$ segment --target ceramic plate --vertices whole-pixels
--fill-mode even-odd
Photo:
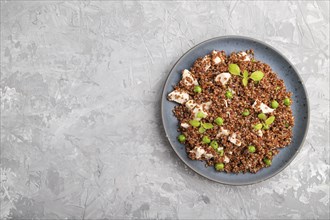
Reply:
[[[169,141],[172,147],[182,161],[189,167],[197,173],[209,179],[220,183],[232,185],[244,185],[256,183],[267,179],[277,174],[290,164],[303,144],[308,129],[309,121],[309,107],[306,90],[296,68],[276,49],[261,41],[245,37],[237,36],[224,36],[208,40],[197,45],[184,54],[176,63],[171,70],[166,81],[163,91],[161,103],[162,118],[165,131]],[[178,122],[172,111],[176,104],[167,100],[167,95],[173,90],[173,86],[177,84],[181,78],[181,71],[184,69],[189,69],[197,58],[207,55],[213,50],[223,50],[228,54],[235,51],[244,51],[248,49],[253,49],[255,53],[255,58],[270,65],[274,72],[276,72],[280,78],[284,80],[287,90],[292,92],[292,109],[295,120],[295,125],[293,128],[293,139],[291,143],[288,147],[281,149],[279,154],[274,158],[270,167],[262,169],[255,174],[248,173],[242,174],[228,174],[224,172],[216,172],[213,167],[206,167],[204,162],[189,159],[185,150],[184,145],[179,143],[177,139],[178,134]]]

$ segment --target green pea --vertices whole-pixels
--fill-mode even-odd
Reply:
[[[212,141],[210,144],[210,145],[215,151],[218,147],[218,143],[216,141]]]
[[[205,118],[206,116],[203,112],[199,111],[196,116],[198,117],[196,118]]]
[[[288,128],[289,126],[289,124],[287,123],[285,123],[285,127]]]
[[[263,159],[263,160],[266,165],[269,166],[273,163],[272,162],[270,159],[266,158]]]
[[[207,144],[211,142],[210,138],[207,136],[203,136],[202,141],[203,143]]]
[[[267,118],[267,117],[264,113],[260,113],[259,115],[258,113],[258,118],[262,120],[266,120]]]
[[[216,124],[220,126],[223,125],[224,121],[221,117],[217,117],[214,121]]]
[[[272,108],[275,109],[279,106],[279,103],[275,100],[274,99],[271,103]]]
[[[179,142],[182,142],[180,143],[185,142],[186,138],[183,134],[179,135],[178,138]]]
[[[191,120],[189,121],[190,125],[192,125],[194,127],[199,127],[200,126],[200,122],[196,120]]]
[[[223,149],[221,150],[217,150],[219,149],[216,150],[219,155],[222,156],[224,155],[224,150]]]
[[[279,86],[277,86],[275,90],[277,91],[282,87]]]
[[[248,109],[245,109],[242,114],[244,116],[248,116],[250,113]]]
[[[285,98],[283,102],[284,102],[284,105],[288,106],[292,103],[291,102],[289,98]]]
[[[194,92],[199,93],[203,92],[202,91],[202,88],[199,86],[194,86]]]
[[[252,146],[248,146],[248,150],[250,153],[254,153],[256,150],[256,148],[255,147],[251,145]]]
[[[226,91],[225,95],[228,99],[232,99],[233,97],[233,96],[232,92],[228,90],[229,91]]]
[[[224,169],[224,164],[222,163],[216,163],[215,166],[214,166],[217,171],[219,171]]]

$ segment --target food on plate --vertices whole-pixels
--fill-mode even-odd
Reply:
[[[273,158],[278,154],[280,149],[289,145],[292,137],[292,129],[294,125],[294,119],[291,108],[291,93],[287,91],[283,80],[279,78],[269,65],[255,59],[253,50],[234,52],[227,56],[224,51],[214,51],[209,54],[196,60],[191,68],[182,70],[182,79],[174,86],[174,90],[168,94],[168,100],[178,103],[172,111],[178,120],[179,142],[185,145],[187,155],[193,160],[205,161],[207,165],[214,166],[215,170],[221,172],[233,173],[248,172],[255,173],[262,168],[271,166]]]

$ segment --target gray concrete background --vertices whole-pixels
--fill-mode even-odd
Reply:
[[[286,219],[290,218],[311,219],[329,218],[329,5],[328,1],[316,2],[257,1],[155,2],[144,1],[106,2],[91,1],[77,2],[47,1],[1,1],[1,218],[70,219],[86,219],[173,218],[190,219],[267,218]],[[213,37],[230,34],[245,35],[265,41],[283,52],[295,65],[300,72],[308,91],[311,105],[311,123],[307,139],[300,153],[290,166],[274,178],[258,184],[244,187],[233,187],[217,184],[199,176],[187,168],[175,155],[165,137],[160,118],[160,97],[165,78],[171,67],[182,54],[197,43]]]

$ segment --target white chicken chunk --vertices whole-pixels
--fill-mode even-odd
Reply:
[[[198,82],[193,76],[189,70],[185,69],[184,71],[183,69],[182,76],[182,82],[185,84],[183,85],[189,86],[194,85],[198,85]]]
[[[269,107],[265,104],[263,103],[258,100],[256,100],[252,106],[253,108],[261,110],[264,114],[271,113],[276,109],[273,109]],[[258,103],[260,102],[260,104]]]
[[[189,94],[183,91],[174,90],[174,91],[170,92],[168,96],[168,100],[176,102],[180,104],[183,104],[188,101],[190,97],[189,98]]]
[[[237,139],[237,134],[235,133],[233,133],[228,139],[230,142],[237,146],[241,146],[241,141]]]
[[[226,85],[230,78],[231,78],[231,74],[227,72],[222,73],[218,74],[215,78],[215,82],[219,82],[223,85]]]
[[[250,56],[245,52],[239,52],[238,55],[240,57],[244,57],[243,61],[250,61]]]

